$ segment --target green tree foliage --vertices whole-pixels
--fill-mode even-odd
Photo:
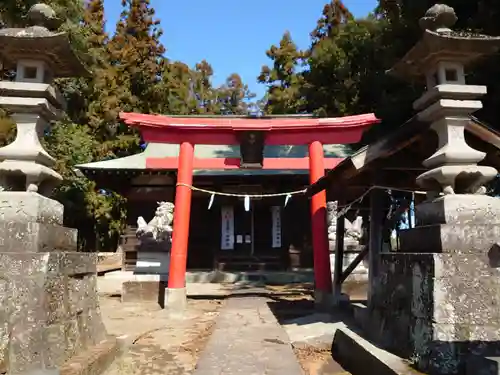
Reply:
[[[111,240],[116,238],[116,235],[122,231],[124,227],[123,223],[126,217],[125,204],[124,198],[115,193],[103,194],[98,191],[95,183],[82,176],[74,170],[74,165],[93,161],[97,142],[92,135],[88,126],[75,124],[67,120],[59,122],[45,139],[45,147],[50,154],[57,157],[56,169],[64,178],[62,183],[55,191],[54,197],[65,205],[65,224],[79,229],[79,242],[82,249],[90,249],[107,248]]]
[[[252,105],[251,101],[255,96],[237,73],[232,73],[226,80],[225,84],[218,88],[218,97],[220,109],[220,114],[225,115],[247,115],[252,111],[251,107]]]
[[[278,46],[274,45],[266,52],[267,57],[272,60],[272,66],[263,66],[257,80],[267,86],[267,91],[266,102],[264,108],[264,112],[268,114],[292,114],[301,113],[304,108],[304,101],[302,96],[303,82],[303,77],[301,70],[306,54],[298,49],[289,32],[285,32]]]
[[[128,97],[122,96],[121,101],[122,110],[131,111],[138,111],[146,113],[153,113],[158,111],[158,103],[161,96],[157,89],[157,84],[163,70],[164,61],[163,56],[165,49],[159,39],[163,33],[159,25],[159,20],[155,18],[155,11],[150,5],[150,0],[122,0],[123,11],[116,27],[116,31],[109,44],[109,51],[111,64],[116,70],[116,78],[119,88],[127,92]]]
[[[373,17],[359,20],[350,20],[339,26],[337,32],[316,42],[311,49],[309,61],[309,69],[305,75],[305,82],[308,112],[331,116],[342,116],[360,113],[375,112],[378,117],[384,120],[383,124],[373,129],[364,141],[369,142],[377,138],[386,131],[400,125],[410,117],[412,109],[411,105],[420,92],[421,88],[409,85],[386,74],[387,70],[397,61],[397,42],[391,42],[388,36],[391,27],[386,20]]]
[[[318,20],[316,28],[312,31],[311,36],[313,44],[326,38],[330,38],[339,33],[341,25],[345,24],[353,20],[353,16],[351,13],[340,0],[334,0],[324,5],[321,18]]]
[[[195,77],[195,74],[185,63],[178,61],[168,62],[164,65],[164,69],[162,73],[161,90],[164,96],[163,103],[162,113],[167,113],[175,115],[184,115],[196,113],[197,104],[197,100],[192,89]]]
[[[218,93],[212,84],[213,72],[213,67],[206,61],[204,60],[196,64],[193,74],[193,93],[197,104],[195,110],[197,114],[214,114],[219,112]]]

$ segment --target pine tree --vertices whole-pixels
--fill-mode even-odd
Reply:
[[[83,23],[82,25],[87,35],[86,42],[88,53],[93,58],[96,63],[101,63],[105,56],[102,55],[109,40],[109,36],[105,31],[105,26],[106,18],[105,20],[104,0],[88,0],[83,16]]]
[[[163,107],[160,113],[179,115],[187,115],[196,113],[197,103],[197,99],[193,91],[193,86],[195,79],[195,73],[184,63],[177,61],[166,63],[162,75],[161,90],[164,94]]]
[[[333,0],[324,6],[321,18],[317,21],[317,26],[311,34],[313,41],[313,45],[322,39],[331,37],[339,32],[339,26],[346,23],[351,20],[353,20],[353,16],[341,0]]]
[[[267,114],[290,114],[301,113],[303,109],[302,87],[303,77],[300,69],[306,55],[298,49],[289,32],[285,32],[278,46],[273,45],[266,53],[267,57],[271,59],[273,63],[271,67],[263,66],[258,77],[258,81],[267,85],[268,89],[267,96],[267,102],[264,109]]]
[[[220,114],[220,104],[218,100],[218,91],[212,86],[213,68],[207,61],[204,60],[196,64],[193,74],[194,76],[193,89],[193,93],[196,99],[197,104],[196,111],[197,114]]]
[[[165,49],[159,39],[163,33],[159,26],[159,20],[155,18],[155,11],[151,6],[149,0],[122,0],[123,11],[117,25],[115,34],[111,40],[109,46],[111,64],[115,68],[120,89],[127,91],[131,95],[122,97],[122,110],[131,111],[139,111],[145,113],[155,113],[161,108],[162,93],[158,91],[160,78],[164,68],[165,60],[163,56]]]
[[[338,30],[333,34],[313,43],[310,50],[308,61],[308,70],[304,75],[304,89],[308,112],[314,113],[321,116],[344,116],[364,112],[372,112],[378,103],[380,98],[373,94],[381,87],[374,84],[374,79],[380,77],[380,70],[384,70],[381,61],[382,54],[377,54],[379,29],[377,21],[362,20],[364,21],[352,21],[338,26]]]
[[[237,73],[232,73],[226,80],[225,84],[218,89],[218,98],[220,105],[221,114],[226,115],[248,115],[252,108],[251,99],[255,98],[255,94],[249,90],[248,85],[244,84],[241,78]]]
[[[117,72],[115,67],[111,63],[111,59],[109,49],[109,36],[105,31],[105,23],[104,0],[91,0],[88,3],[84,13],[82,26],[85,32],[87,46],[92,68],[92,77],[88,84],[86,110],[86,122],[90,127],[93,135],[101,145],[99,152],[101,156],[106,155],[110,152],[107,141],[114,138],[116,132],[121,103],[120,98],[128,93],[120,88],[117,81]]]

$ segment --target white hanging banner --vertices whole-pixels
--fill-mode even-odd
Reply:
[[[272,247],[275,248],[281,248],[282,246],[282,236],[281,213],[281,207],[279,206],[273,206],[271,207],[272,219]]]
[[[222,206],[221,209],[221,250],[234,250],[234,210],[232,206]]]

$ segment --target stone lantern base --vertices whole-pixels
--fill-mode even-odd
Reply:
[[[2,277],[0,283],[0,360],[1,368],[9,374],[33,374],[58,368],[73,357],[79,355],[108,339],[100,314],[96,282],[97,254],[76,252],[76,230],[62,227],[63,209],[61,204],[36,193],[20,192],[1,192],[0,197],[0,271]]]
[[[499,271],[490,267],[488,255],[456,254],[418,254],[402,253],[400,254],[383,254],[381,261],[381,277],[373,292],[370,306],[371,326],[380,327],[380,332],[372,332],[384,347],[405,358],[409,358],[421,371],[433,374],[465,374],[466,368],[481,359],[500,356],[500,325],[499,316],[500,292]],[[472,374],[490,374],[490,372],[466,372]]]
[[[401,233],[401,252],[381,255],[380,276],[374,288],[369,308],[372,327],[381,327],[379,332],[371,332],[386,348],[412,360],[421,371],[436,374],[498,374],[496,367],[490,373],[490,366],[485,364],[486,358],[500,356],[500,221],[499,217],[500,199],[485,196],[465,195],[449,195],[430,202],[423,203],[416,211],[422,225]],[[430,224],[439,219],[440,223]]]

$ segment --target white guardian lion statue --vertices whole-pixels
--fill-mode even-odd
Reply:
[[[158,207],[152,220],[148,224],[142,216],[138,217],[137,222],[137,227],[136,236],[142,240],[150,239],[156,242],[161,242],[166,241],[171,243],[173,230],[172,226],[174,209],[174,204],[170,202],[158,202]]]

